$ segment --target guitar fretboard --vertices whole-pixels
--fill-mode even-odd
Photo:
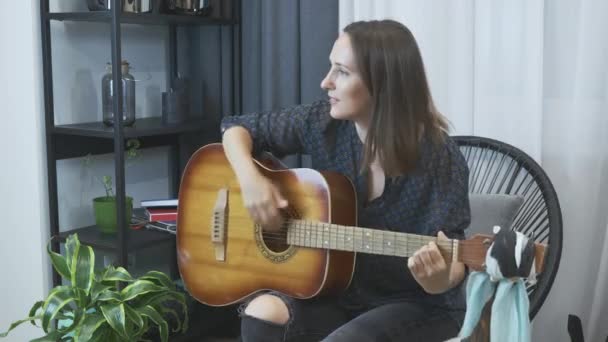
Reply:
[[[456,247],[454,240],[440,241],[435,237],[357,227],[318,222],[299,220],[290,220],[287,224],[288,229],[287,238],[288,244],[306,247],[318,248],[394,256],[407,257],[412,256],[418,249],[432,241],[437,243],[442,254],[447,261],[451,260]]]

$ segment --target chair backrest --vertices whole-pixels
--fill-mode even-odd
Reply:
[[[469,166],[469,193],[474,194],[498,194],[513,195],[523,201],[512,219],[511,228],[521,232],[538,242],[548,244],[548,250],[545,256],[543,273],[539,275],[537,284],[527,286],[530,302],[530,319],[534,318],[544,301],[552,285],[558,270],[562,247],[562,215],[557,195],[552,184],[543,169],[529,156],[524,152],[508,144],[493,139],[471,136],[453,136]],[[488,227],[488,233],[491,233],[492,227]]]

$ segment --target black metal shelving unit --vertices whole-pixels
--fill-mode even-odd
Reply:
[[[225,0],[215,1],[220,7],[219,16],[196,16],[167,14],[159,12],[135,14],[122,12],[121,0],[112,0],[110,11],[51,13],[49,9],[49,0],[41,0],[40,7],[44,93],[45,127],[47,154],[50,232],[53,251],[59,252],[60,244],[70,234],[77,232],[81,241],[97,249],[116,252],[118,256],[118,263],[124,267],[127,263],[128,253],[138,249],[175,241],[175,235],[145,229],[131,230],[125,223],[125,162],[123,153],[126,139],[137,138],[142,142],[142,148],[161,146],[170,146],[172,170],[170,178],[176,196],[179,183],[180,169],[179,165],[180,137],[184,133],[203,132],[205,128],[204,120],[195,119],[181,124],[171,125],[164,124],[160,118],[138,118],[132,127],[122,127],[122,88],[120,63],[122,59],[121,52],[121,24],[152,25],[163,25],[168,27],[169,33],[167,76],[169,86],[177,73],[177,26],[204,26],[209,25],[229,27],[231,43],[232,82],[231,86],[233,109],[241,107],[238,98],[241,89],[234,85],[239,84],[241,79],[240,58],[241,34],[240,30],[241,0],[231,0],[230,14],[225,15],[221,7]],[[52,61],[51,21],[95,22],[106,23],[111,26],[111,55],[114,99],[113,107],[118,122],[112,127],[107,127],[101,122],[60,125],[55,125]],[[115,187],[117,199],[117,220],[120,228],[115,236],[104,235],[94,226],[82,227],[60,230],[57,188],[57,161],[62,159],[80,157],[90,153],[96,154],[113,152],[115,161]],[[54,272],[53,277],[54,286],[61,283],[60,275]],[[222,57],[218,68],[222,68]],[[222,53],[221,43],[218,53]]]

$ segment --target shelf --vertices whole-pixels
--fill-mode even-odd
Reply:
[[[97,226],[90,226],[59,233],[58,238],[60,242],[65,242],[66,237],[76,232],[81,243],[99,249],[112,251],[117,250],[118,238],[117,234],[106,234],[101,232]],[[175,242],[175,235],[148,229],[142,228],[137,230],[129,229],[127,234],[128,242],[128,246],[127,250],[132,251],[148,247],[154,246],[160,243],[167,242]]]
[[[235,20],[229,19],[190,15],[161,14],[151,13],[123,13],[121,15],[121,23],[131,24],[152,25],[165,25],[169,24],[184,25],[231,25],[235,24]],[[76,12],[50,13],[46,15],[46,20],[68,21],[91,22],[111,22],[112,16],[110,11],[93,11],[89,12]]]
[[[123,132],[125,138],[134,138],[175,134],[198,131],[204,129],[204,124],[203,120],[192,120],[178,124],[164,124],[159,116],[158,117],[145,118],[137,119],[133,125],[129,127],[124,127]],[[52,130],[54,134],[69,135],[112,139],[114,136],[114,130],[112,126],[107,126],[102,122],[92,122],[88,123],[72,124],[54,126]]]

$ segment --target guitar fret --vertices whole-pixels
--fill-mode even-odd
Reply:
[[[391,255],[395,255],[395,240],[396,234],[393,232],[387,232],[387,236],[388,234],[390,238],[386,241],[387,253]]]
[[[331,234],[332,232],[333,239],[332,246],[337,249],[338,245],[338,233],[336,229],[338,228],[336,225],[330,224],[329,227]]]
[[[345,250],[352,251],[354,250],[353,241],[352,227],[345,227],[344,237],[343,238],[344,242]]]
[[[367,239],[367,243],[365,247],[366,248],[366,252],[370,253],[374,253],[375,249],[375,235],[373,230],[368,229],[367,228],[365,232]]]
[[[382,254],[383,250],[383,242],[384,232],[382,231],[376,230],[372,230],[372,234],[374,238],[374,247],[373,249],[374,253],[378,254]]]
[[[316,244],[317,248],[322,248],[323,246],[323,227],[321,227],[317,226],[316,229],[317,235]]]

